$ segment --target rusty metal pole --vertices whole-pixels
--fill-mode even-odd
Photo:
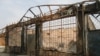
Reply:
[[[25,46],[24,40],[25,34],[24,36],[25,31],[25,27],[23,26],[22,25],[21,37],[21,52],[23,53],[25,51],[25,47],[24,44]]]
[[[27,30],[27,26],[25,26],[25,39],[26,37],[25,42],[25,44],[26,54],[28,50],[28,35]]]
[[[84,26],[84,30],[85,42],[85,53],[86,55],[84,56],[89,56],[88,43],[88,23],[89,15],[87,14],[86,13],[85,18],[84,22],[85,20],[84,24],[85,28]]]
[[[5,41],[5,45],[6,47],[5,51],[8,52],[9,42],[9,31],[7,26],[6,28],[6,32]]]
[[[41,40],[42,28],[42,23],[37,23],[36,26],[36,32],[35,36],[36,34],[35,43],[35,56],[40,56],[40,51],[41,41],[39,40]]]
[[[83,8],[83,4],[81,4],[77,11],[77,15],[75,16],[77,16],[78,26],[78,31],[77,44],[77,51],[79,56],[84,56],[84,46],[83,48],[84,45],[84,41],[83,43],[84,37],[84,21],[83,23],[84,19],[84,15],[85,16]],[[79,11],[79,9],[80,9],[80,10]]]
[[[89,18],[88,14],[85,14],[85,6],[83,4],[82,8],[83,16],[83,46],[84,52],[84,56],[89,56],[88,49],[88,16]]]

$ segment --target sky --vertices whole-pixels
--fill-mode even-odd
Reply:
[[[85,0],[0,0],[0,29],[5,27],[6,26],[11,24],[15,22],[18,22],[20,19],[30,7],[39,5],[50,4],[70,4],[78,2],[81,2]]]

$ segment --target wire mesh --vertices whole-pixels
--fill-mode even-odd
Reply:
[[[36,29],[35,24],[31,24],[33,25],[29,25],[27,28],[27,54],[29,54],[31,56],[35,55],[35,46],[36,44],[35,39],[36,35],[34,34],[36,34],[35,30],[36,32],[35,27]]]
[[[42,50],[45,52],[40,55],[44,54],[42,55],[44,56],[58,56],[59,54],[59,56],[63,55],[64,56],[70,54],[75,54],[76,52],[76,34],[77,36],[76,31],[76,20],[75,19],[77,18],[73,17],[68,17],[70,18],[65,18],[58,20],[50,21],[43,23],[43,25],[42,32],[43,30],[42,35]]]
[[[18,28],[15,28],[11,31],[9,31],[9,39],[8,37],[9,41],[8,39],[9,52],[11,53],[12,56],[12,54],[15,55],[17,54],[15,53],[19,54],[21,51],[21,34],[22,28],[20,27],[16,27]]]

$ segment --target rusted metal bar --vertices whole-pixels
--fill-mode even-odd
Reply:
[[[66,9],[62,9],[60,14],[60,12],[57,12],[54,14],[52,15],[52,20],[61,19],[61,18],[65,18],[65,17],[71,17],[71,16],[75,16],[75,11],[77,11],[75,10],[75,6],[73,5],[73,6],[72,5],[70,10],[72,9],[72,12],[71,12],[72,14],[68,14],[69,13],[68,10],[69,10],[68,8],[69,8],[70,6],[69,7],[65,7]],[[29,20],[24,22],[20,22],[21,23],[15,24],[15,26],[13,26],[13,29],[14,27],[22,26],[22,23],[24,23],[26,25],[34,24],[38,22],[45,22],[45,21],[50,21],[51,20],[51,16],[50,15],[45,16],[45,19],[44,16],[40,18],[38,16],[37,18],[33,18]],[[95,13],[99,11],[97,8],[95,8],[95,4],[89,5],[86,6],[85,13],[91,14],[90,13]],[[63,16],[61,15],[61,13],[63,14],[64,13],[65,15]],[[12,28],[12,25],[11,26],[7,26]],[[79,10],[81,10],[80,8]],[[94,5],[92,6],[92,5]],[[65,13],[65,12],[67,12]]]
[[[41,43],[40,39],[42,38],[42,24],[36,24],[36,29],[35,33],[36,31],[35,43],[35,56],[39,56],[40,54],[40,49]]]
[[[50,16],[51,14],[52,15],[52,11],[50,6],[48,6],[50,12]],[[51,17],[52,17],[52,16],[51,16]]]
[[[32,7],[25,13],[25,14],[17,24],[13,24],[13,25],[8,26],[9,28],[14,28],[19,26],[22,26],[22,23],[25,23],[26,25],[30,25],[31,22],[32,24],[36,23],[36,21],[41,21],[42,20],[44,22],[44,21],[49,21],[51,17],[50,15],[45,16],[45,18],[44,18],[44,16],[43,17],[41,17],[42,19],[40,20],[40,19],[38,19],[39,17],[36,16],[33,12],[33,11],[30,11],[32,8],[34,8],[34,7]],[[26,23],[25,22],[21,22],[25,15],[28,13],[28,11],[29,11],[33,13],[33,15],[35,15],[35,17],[37,17],[37,18],[32,18],[33,20],[28,20],[28,21],[26,21]],[[56,14],[53,14],[53,20],[54,20],[54,17],[56,19],[58,18],[59,19],[59,17],[61,17],[62,18],[66,16],[59,16],[60,15],[58,11]],[[72,15],[67,15],[67,16],[72,16]],[[45,19],[45,18],[49,18],[49,19]],[[33,23],[31,21],[35,21]],[[58,13],[58,15],[57,14]],[[47,5],[48,6],[48,5]],[[63,6],[63,5],[62,6]],[[64,10],[63,10],[64,11]],[[59,16],[59,17],[58,16]],[[38,20],[37,19],[38,19]],[[27,24],[26,24],[27,23]]]
[[[7,53],[9,50],[8,51],[9,47],[8,49],[9,45],[9,31],[7,27],[6,26],[6,30],[5,35],[6,33],[5,40],[5,44],[6,48],[5,49]]]
[[[85,52],[85,56],[89,56],[88,43],[88,18],[89,18],[88,14],[85,14],[84,25],[84,44],[85,42],[84,46]]]
[[[84,56],[84,48],[83,45],[84,47],[83,41],[84,35],[83,37],[84,31],[83,32],[84,28],[84,22],[83,22],[85,14],[84,16],[84,14],[83,5],[81,3],[80,7],[81,11],[78,11],[77,9],[77,16],[76,14],[78,21],[79,25],[78,26],[78,31],[77,44],[77,50],[78,54]]]
[[[14,28],[20,26],[22,26],[23,23],[27,26],[28,25],[35,24],[36,23],[49,21],[51,20],[51,15],[47,15],[49,16],[45,16],[45,19],[44,17],[38,18],[40,17],[30,19],[30,20],[23,22],[18,23],[18,24],[7,26],[10,28]],[[62,16],[60,12],[58,12],[52,15],[52,20],[61,19],[61,18],[70,17],[76,15],[74,13],[76,12],[72,9],[73,10],[72,13],[74,14],[68,15],[67,16],[67,12],[63,17],[63,14]],[[67,10],[63,10],[63,12],[65,11]],[[72,8],[73,8],[73,7],[72,6]]]
[[[25,28],[26,27],[22,26],[21,37],[21,52],[23,53],[25,50],[25,42],[24,44],[25,38],[25,34],[24,36],[25,32]]]
[[[29,10],[35,17],[39,17],[30,9]]]
[[[25,18],[29,18],[29,19],[33,17],[30,17],[24,16]]]
[[[41,6],[38,7],[42,15],[43,17],[44,15],[40,7]]]
[[[88,26],[88,22],[87,24],[88,20],[87,17],[88,17],[85,13],[85,8],[83,4],[81,4],[80,7],[81,11],[78,11],[77,9],[78,14],[77,12],[78,22],[78,36],[77,41],[78,39],[77,44],[78,44],[77,46],[78,50],[77,48],[78,54],[79,54],[83,56],[88,56],[87,44],[87,40]]]
[[[24,17],[29,11],[28,9],[26,12],[22,17],[18,23],[22,21]]]

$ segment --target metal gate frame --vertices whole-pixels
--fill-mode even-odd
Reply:
[[[92,5],[87,5],[85,8],[84,3],[86,2],[78,3],[70,5],[64,5],[64,6],[68,6],[67,9],[68,9],[67,14],[66,12],[65,14],[66,10],[66,8],[61,8],[64,9],[65,9],[65,10],[61,11],[58,10],[57,13],[53,14],[52,13],[50,10],[51,14],[50,15],[46,17],[42,14],[42,16],[38,17],[38,16],[33,13],[35,12],[30,11],[32,10],[30,9],[35,7],[31,7],[25,14],[18,23],[14,25],[7,26],[6,29],[6,39],[8,40],[6,40],[8,43],[9,33],[8,35],[9,31],[10,30],[19,26],[23,26],[23,22],[25,25],[26,26],[32,24],[36,24],[36,46],[35,44],[36,48],[36,52],[35,55],[38,56],[39,56],[40,42],[41,35],[42,31],[42,24],[41,26],[42,22],[49,21],[51,20],[50,17],[51,19],[51,15],[53,20],[56,20],[56,18],[60,19],[58,18],[63,18],[67,17],[76,16],[77,18],[78,31],[77,44],[77,49],[78,47],[77,53],[78,51],[77,55],[88,56],[88,53],[86,47],[87,49],[87,44],[86,40],[87,36],[87,18],[86,20],[85,16],[88,17],[86,15],[91,13],[98,12],[100,8],[99,8],[98,4],[99,5],[98,3],[100,2],[96,1],[97,2],[93,4],[92,3],[93,7],[89,7],[90,6]],[[30,18],[30,20],[28,21],[22,21],[23,18],[27,16],[24,16],[26,15],[29,10],[34,16],[34,18]],[[54,5],[41,5],[44,6],[56,6]],[[72,10],[76,10],[75,11],[71,11],[69,15],[69,12],[68,11],[72,9]],[[75,6],[73,6],[78,4],[79,6],[80,7]],[[63,5],[55,5],[57,6],[61,6]],[[50,19],[48,19],[45,18],[49,18]],[[36,6],[39,7],[41,6]],[[95,6],[96,4],[96,8]],[[88,6],[89,8],[87,8]],[[69,9],[70,7],[71,9]],[[62,13],[60,12],[64,12]],[[63,16],[61,15],[63,14]],[[28,16],[27,18],[29,18]],[[41,12],[41,9],[40,10]],[[92,12],[93,11],[95,12]],[[56,17],[57,16],[59,17]]]

